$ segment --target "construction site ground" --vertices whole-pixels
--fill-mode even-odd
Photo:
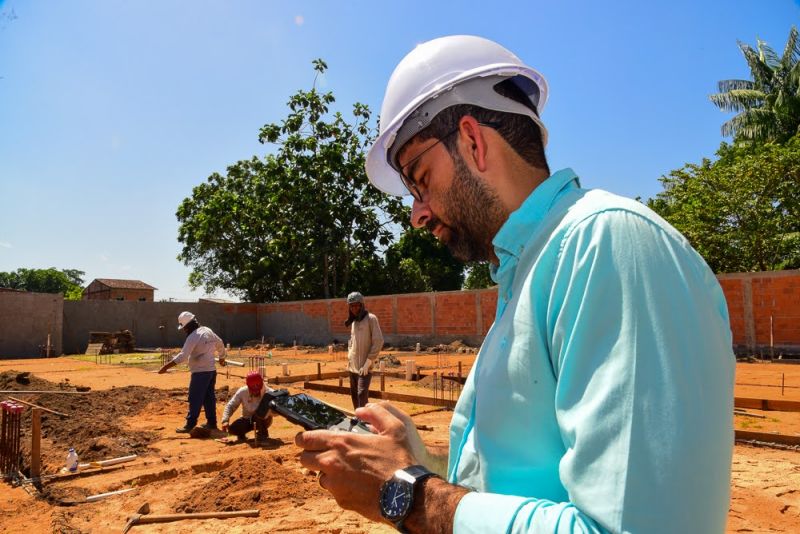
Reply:
[[[44,481],[40,491],[25,483],[21,488],[0,482],[0,533],[30,532],[91,533],[121,532],[128,518],[143,504],[148,502],[151,514],[165,514],[259,509],[260,518],[211,519],[133,526],[132,533],[174,532],[181,533],[319,532],[328,533],[394,532],[393,528],[340,509],[331,496],[317,485],[316,474],[302,469],[293,439],[299,428],[276,417],[268,445],[256,448],[252,442],[229,445],[213,439],[190,439],[173,431],[184,422],[189,374],[182,366],[162,376],[155,373],[161,362],[159,354],[112,355],[99,365],[92,356],[0,361],[0,390],[69,390],[91,388],[86,394],[11,395],[69,415],[65,419],[45,412],[42,418],[42,457]],[[796,532],[800,519],[800,447],[775,448],[736,443],[732,467],[731,500],[727,532]],[[281,386],[300,393],[306,378],[315,380],[318,370],[323,374],[345,369],[344,354],[302,348],[285,350],[230,352],[230,358],[248,361],[248,356],[261,356],[267,377],[293,376],[299,381]],[[800,401],[800,365],[777,363],[738,363],[736,397]],[[800,437],[800,412],[746,410],[746,415],[735,415],[735,428]],[[389,351],[400,364],[385,369],[396,374],[405,372],[405,360],[413,360],[421,373],[457,374],[459,360],[465,377],[475,354],[419,354]],[[396,403],[414,417],[427,444],[446,448],[451,412],[420,403]],[[47,476],[58,474],[70,447],[75,447],[84,463],[137,453],[137,460],[90,476],[61,479]],[[218,416],[227,397],[241,385],[248,368],[229,367],[218,372]],[[431,378],[415,382],[387,376],[385,391],[433,398]],[[310,394],[343,408],[350,408],[349,395],[308,390]],[[23,453],[30,458],[30,410],[23,416]],[[82,502],[89,496],[130,488],[134,490],[91,503]],[[380,390],[379,377],[373,377],[371,390]],[[328,378],[320,382],[336,386],[339,380]]]

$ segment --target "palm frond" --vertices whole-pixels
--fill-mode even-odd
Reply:
[[[717,107],[724,111],[731,112],[738,112],[762,106],[766,97],[764,93],[760,91],[749,89],[750,90],[740,89],[727,92],[710,95],[709,98]]]
[[[755,89],[755,85],[753,81],[749,80],[732,79],[728,80],[722,80],[718,82],[718,90],[722,93],[726,93],[733,90],[746,89]]]
[[[735,116],[722,125],[722,136],[733,136],[737,141],[742,141],[751,142],[756,141],[760,142],[773,140],[778,134],[778,128],[776,119],[774,114],[771,110],[759,109],[749,109]]]
[[[757,45],[759,52],[760,60],[773,69],[777,68],[780,64],[780,60],[777,55],[777,53],[765,42],[757,39]]]
[[[760,88],[771,87],[773,74],[773,70],[765,63],[762,60],[758,52],[748,45],[744,43],[739,42],[739,46],[747,62],[752,74],[755,85]]]
[[[796,27],[792,26],[781,59],[781,66],[788,71],[798,64],[798,58],[800,58],[800,41],[798,41],[798,32]]]

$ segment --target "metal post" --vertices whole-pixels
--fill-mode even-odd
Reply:
[[[773,315],[770,315],[770,356],[771,360],[774,360],[774,330]]]
[[[385,376],[382,372],[381,374],[380,377],[380,388],[381,392],[384,392],[385,390]]]
[[[321,363],[319,362],[317,362],[317,380],[321,380]]]
[[[785,373],[782,373],[782,380],[781,389],[781,393],[782,397],[784,395],[785,379]]]

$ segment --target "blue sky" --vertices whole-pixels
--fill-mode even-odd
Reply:
[[[285,118],[288,96],[313,82],[312,59],[322,57],[330,66],[322,85],[336,94],[338,109],[347,112],[357,100],[379,111],[386,81],[399,60],[419,42],[447,34],[478,34],[498,41],[544,74],[552,90],[543,118],[550,131],[549,157],[552,169],[570,166],[582,177],[583,185],[647,199],[662,189],[657,178],[684,164],[713,156],[721,140],[720,126],[727,118],[707,100],[720,79],[747,77],[749,72],[735,42],[765,40],[781,53],[791,25],[800,22],[800,6],[793,0],[616,1],[504,2],[235,1],[165,1],[125,2],[113,0],[59,2],[0,0],[0,272],[21,268],[76,268],[86,272],[86,283],[97,277],[140,279],[157,287],[156,299],[194,300],[203,293],[188,288],[189,268],[178,262],[176,209],[193,187],[237,160],[267,153],[256,139],[260,126]]]

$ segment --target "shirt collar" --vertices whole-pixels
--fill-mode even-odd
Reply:
[[[518,259],[530,237],[557,199],[569,189],[580,187],[579,179],[572,169],[567,168],[556,172],[534,189],[517,210],[512,213],[493,239],[493,245],[499,261],[499,266],[491,265],[491,276],[496,283],[502,284],[510,273],[512,275]]]

